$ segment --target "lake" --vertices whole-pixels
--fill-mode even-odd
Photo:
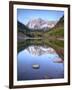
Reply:
[[[17,75],[17,80],[33,80],[48,79],[53,79],[64,78],[64,65],[63,58],[61,56],[53,46],[52,48],[52,44],[51,46],[48,40],[45,44],[45,39],[44,41],[42,40],[25,40],[21,42],[18,42],[17,62],[17,73],[18,77]],[[39,66],[38,68],[34,68],[33,65],[38,66]]]

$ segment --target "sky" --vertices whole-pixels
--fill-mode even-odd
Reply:
[[[57,10],[59,11],[53,10],[40,10],[26,9],[17,9],[17,20],[23,23],[23,24],[27,24],[29,20],[40,18],[44,20],[53,21],[57,21],[64,15],[64,11],[61,11]]]

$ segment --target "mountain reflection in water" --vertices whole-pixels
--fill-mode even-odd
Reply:
[[[18,51],[17,59],[18,57],[17,66],[17,75],[18,75],[17,79],[20,80],[32,80],[47,79],[53,79],[60,78],[64,78],[64,66],[62,58],[60,58],[60,57],[55,50],[51,47],[43,46],[35,45],[31,45],[21,51],[19,53]],[[35,65],[33,64],[38,65],[41,67],[37,69],[34,69],[33,70],[32,65]]]
[[[51,53],[56,54],[55,50],[54,49],[49,47],[49,48],[41,46],[31,46],[26,49],[26,50],[33,55],[37,55],[38,56],[46,54],[50,54]]]

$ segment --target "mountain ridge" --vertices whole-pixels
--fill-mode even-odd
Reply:
[[[44,20],[40,18],[35,19],[29,20],[26,26],[30,29],[36,30],[38,29],[42,30],[41,29],[49,30],[49,29],[54,27],[57,21],[50,21]]]

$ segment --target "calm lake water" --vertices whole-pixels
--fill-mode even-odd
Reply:
[[[18,52],[17,59],[17,76],[18,74],[17,79],[20,80],[32,80],[47,79],[53,79],[60,78],[64,78],[64,63],[61,61],[63,61],[62,59],[55,50],[55,49],[47,45],[43,45],[39,44],[41,45],[37,44],[39,45],[31,44],[32,45],[27,44],[27,46],[25,45],[23,45],[27,43],[25,42],[22,44],[20,44],[20,48]],[[34,67],[33,69],[33,65],[39,65],[39,68],[35,69]]]

